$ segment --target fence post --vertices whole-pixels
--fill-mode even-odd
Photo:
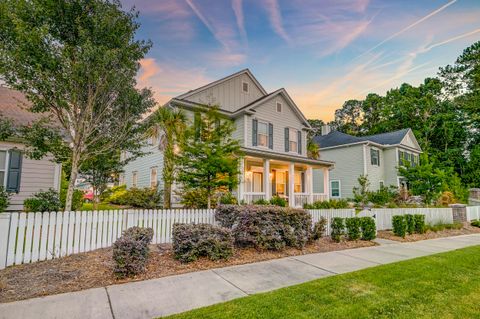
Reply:
[[[11,213],[1,213],[0,216],[0,269],[2,269],[6,268],[7,259],[9,235],[10,225]]]
[[[135,211],[131,209],[129,209],[128,211],[127,209],[126,219],[127,217],[126,226],[127,226],[126,229],[130,228],[134,226],[135,226],[134,223],[135,219],[134,214],[135,216]]]
[[[453,218],[453,222],[458,222],[462,223],[467,222],[467,218],[466,205],[462,204],[452,204],[448,206],[452,209]]]

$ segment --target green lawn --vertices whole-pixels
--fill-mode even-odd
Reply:
[[[338,318],[480,318],[480,245],[460,250],[377,267],[337,276],[330,277],[266,293],[251,296],[169,317],[172,318]]]

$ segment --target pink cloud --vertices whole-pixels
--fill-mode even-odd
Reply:
[[[267,10],[269,20],[272,27],[275,32],[276,33],[288,43],[292,42],[291,41],[291,40],[284,28],[282,18],[280,7],[277,0],[264,0],[263,3],[265,7]]]

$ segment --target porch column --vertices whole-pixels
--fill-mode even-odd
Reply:
[[[264,159],[263,162],[263,168],[264,172],[263,176],[264,182],[263,180],[264,190],[266,200],[270,200],[271,198],[271,189],[272,189],[270,177],[270,160],[268,159]]]
[[[313,203],[313,170],[312,166],[308,165],[307,167],[306,174],[306,193],[307,193],[309,197],[308,199],[308,203]]]
[[[330,187],[329,178],[329,170],[326,166],[325,168],[323,168],[324,186],[324,193],[326,196],[326,200],[329,200],[330,196],[330,192],[329,185]]]
[[[243,158],[241,158],[239,162],[239,179],[237,199],[239,203],[244,199],[245,185],[245,159]]]
[[[289,199],[289,206],[291,207],[295,207],[294,187],[294,163],[290,162],[289,165],[288,181]]]

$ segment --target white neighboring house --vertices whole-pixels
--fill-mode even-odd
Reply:
[[[205,111],[206,104],[219,106],[219,111],[233,120],[235,125],[234,137],[239,141],[245,156],[240,165],[239,187],[234,191],[239,200],[249,203],[261,199],[269,199],[275,195],[286,198],[291,206],[301,206],[305,203],[328,199],[328,172],[333,166],[333,162],[308,158],[306,149],[307,139],[307,132],[311,130],[309,123],[285,89],[282,88],[270,93],[266,91],[249,70],[246,69],[176,97],[167,103],[165,107],[181,108],[186,114],[191,125],[195,119],[195,113]],[[159,136],[148,139],[148,145],[145,150],[152,153],[135,160],[126,165],[121,181],[129,187],[163,187],[162,177],[163,154],[159,147]],[[314,179],[314,172],[318,170],[322,171],[322,179]],[[314,192],[320,183],[325,192]],[[179,199],[174,196],[172,203],[178,203]]]
[[[19,211],[23,210],[23,201],[35,193],[52,188],[59,191],[60,187],[61,171],[61,165],[51,161],[52,158],[48,156],[40,160],[33,160],[23,155],[25,147],[21,140],[12,138],[4,141],[0,141],[0,185],[4,186],[6,190],[12,194],[8,211]],[[13,122],[14,125],[27,125],[40,118],[41,115],[29,112],[27,107],[31,106],[22,93],[0,86],[0,116]]]
[[[335,168],[329,173],[330,198],[353,198],[353,187],[359,186],[357,179],[362,175],[367,175],[370,183],[370,190],[375,191],[382,186],[407,186],[405,181],[398,173],[398,167],[407,162],[416,166],[419,162],[419,156],[422,151],[411,129],[404,129],[386,133],[360,137],[353,136],[337,131],[330,131],[329,126],[323,126],[322,135],[313,137],[313,141],[318,144],[321,150],[321,159],[335,162]]]

